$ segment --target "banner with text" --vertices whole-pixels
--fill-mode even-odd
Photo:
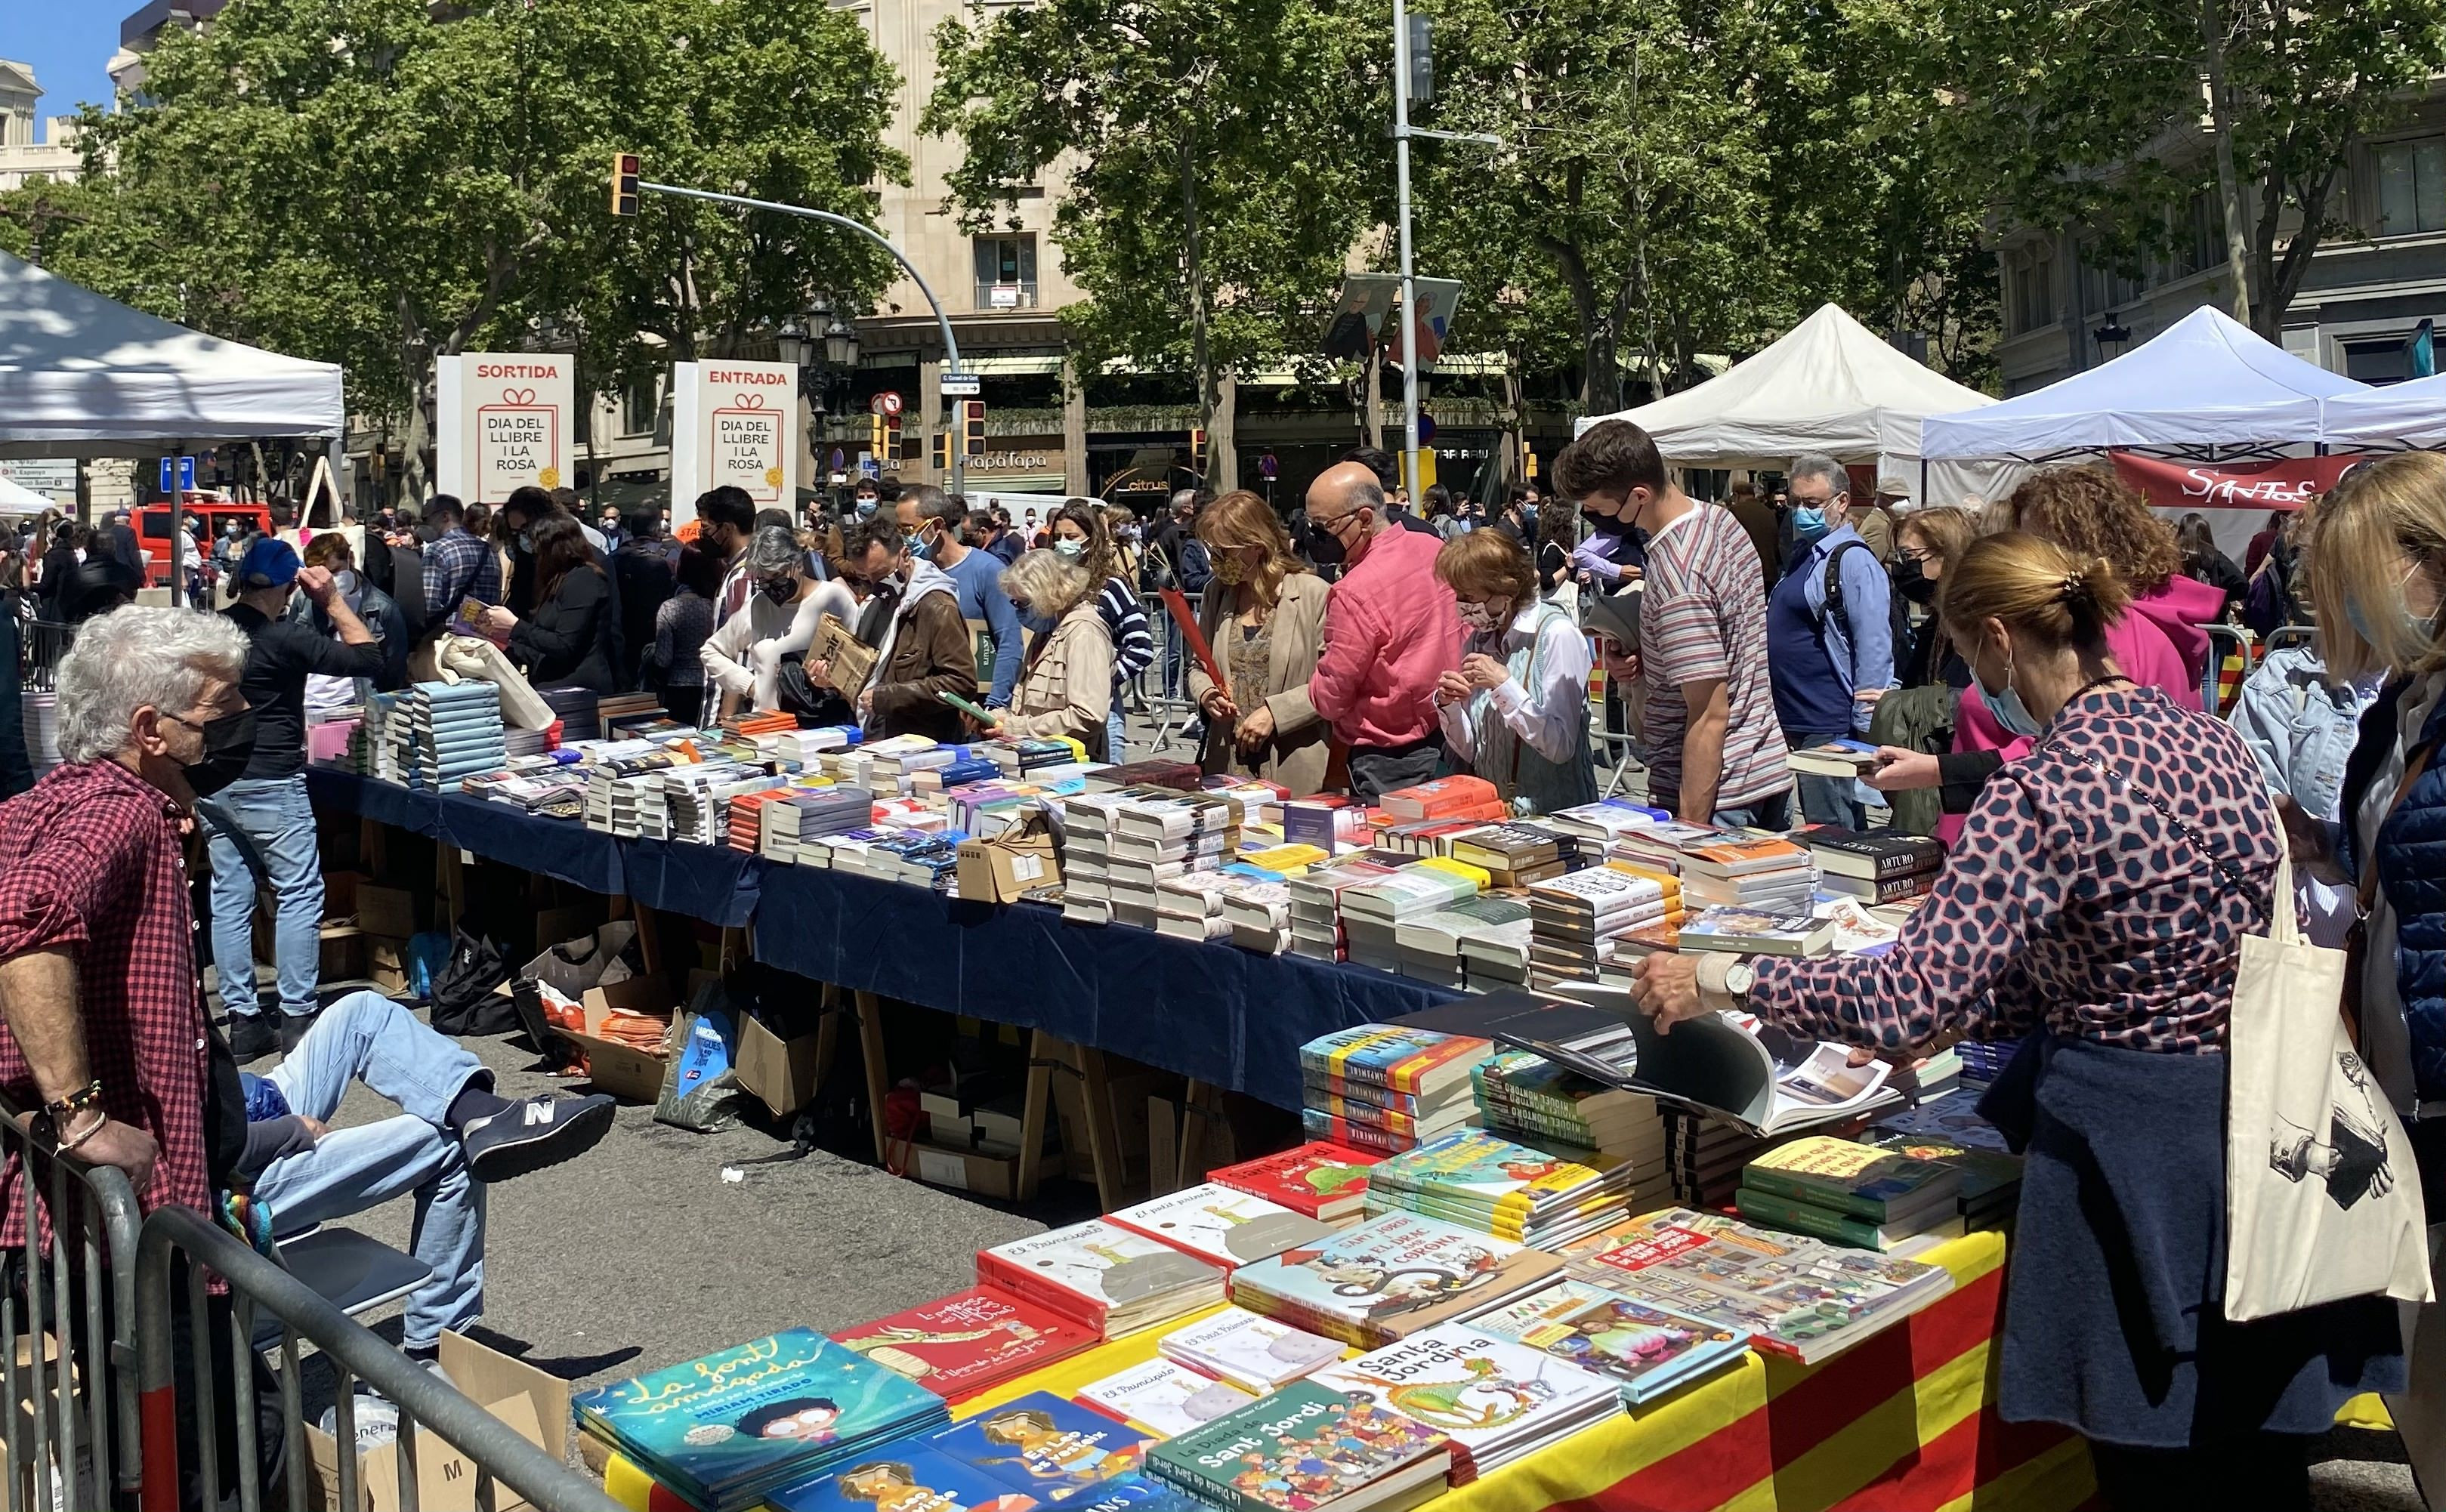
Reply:
[[[674,526],[694,518],[696,496],[716,487],[734,486],[745,491],[758,509],[776,507],[795,513],[803,441],[795,367],[781,363],[708,361],[673,364],[672,513]]]
[[[2300,510],[2329,490],[2345,470],[2363,458],[2357,454],[2252,461],[2198,462],[2154,458],[2117,450],[2111,454],[2117,476],[2157,509],[2178,511],[2227,509],[2262,512]]]
[[[556,488],[574,484],[573,458],[576,415],[573,356],[565,354],[474,354],[437,359],[437,488],[470,503],[499,504],[519,487]]]

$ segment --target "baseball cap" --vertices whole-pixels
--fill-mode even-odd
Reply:
[[[236,574],[240,587],[244,590],[286,587],[293,583],[302,566],[295,550],[283,540],[269,535],[259,537],[247,548],[237,566]]]

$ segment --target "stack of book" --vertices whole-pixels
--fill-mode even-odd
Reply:
[[[1629,1297],[1584,1280],[1567,1279],[1502,1308],[1476,1316],[1468,1327],[1548,1353],[1616,1383],[1625,1407],[1646,1403],[1740,1360],[1750,1350],[1747,1333]]]
[[[782,787],[784,779],[743,765],[708,765],[666,776],[665,789],[669,819],[669,832],[662,838],[708,847],[724,846],[729,836],[728,806],[731,798]]]
[[[1841,779],[1863,779],[1874,771],[1878,764],[1877,749],[1873,744],[1856,739],[1840,738],[1790,752],[1787,758],[1788,769],[1797,774]]]
[[[1367,1170],[1381,1159],[1374,1154],[1322,1141],[1308,1143],[1283,1152],[1210,1170],[1209,1181],[1221,1186],[1263,1198],[1284,1207],[1339,1228],[1363,1220]]]
[[[1079,743],[1063,739],[1029,739],[991,742],[978,746],[978,754],[992,761],[1007,775],[1015,777],[1050,768],[1079,763],[1084,761],[1084,749]]]
[[[1220,912],[1230,943],[1242,949],[1264,955],[1279,955],[1289,949],[1292,942],[1290,908],[1291,881],[1289,875],[1284,880],[1257,883],[1225,891],[1220,900]]]
[[[1433,858],[1400,867],[1388,875],[1343,890],[1338,897],[1349,961],[1397,973],[1400,963],[1398,926],[1402,919],[1443,909],[1483,891],[1489,879],[1483,869],[1444,858]]]
[[[597,716],[606,736],[616,737],[624,733],[627,727],[667,718],[667,713],[656,695],[649,692],[598,696],[596,706]]]
[[[1887,831],[1865,832],[1824,824],[1804,829],[1794,837],[1806,844],[1819,871],[1819,887],[1824,892],[1855,898],[1874,906],[1926,894],[1944,862],[1944,847],[1932,837]]]
[[[874,794],[867,789],[837,784],[829,786],[790,789],[759,810],[762,853],[768,859],[788,865],[801,862],[801,845],[823,835],[842,833],[871,824]]]
[[[2016,1215],[2023,1165],[2023,1157],[2011,1153],[2001,1131],[1977,1114],[1965,1099],[1943,1105],[1926,1105],[1882,1117],[1862,1135],[1862,1143],[1918,1160],[1936,1161],[1954,1167],[1960,1173],[1958,1205],[1967,1230],[2010,1229]]]
[[[1310,1137],[1383,1154],[1402,1151],[1464,1124],[1472,1113],[1470,1067],[1493,1050],[1487,1040],[1429,1030],[1383,1025],[1364,1025],[1311,1040],[1301,1048],[1305,1127]]]
[[[1621,797],[1559,810],[1542,816],[1540,822],[1578,840],[1583,853],[1605,857],[1614,856],[1627,837],[1670,820],[1666,812],[1639,805]]]
[[[1183,1251],[1228,1271],[1331,1233],[1331,1225],[1261,1197],[1209,1182],[1115,1211],[1105,1222]]]
[[[1035,1391],[986,1409],[951,1427],[873,1448],[826,1476],[788,1487],[770,1499],[772,1512],[871,1512],[879,1507],[1000,1512],[1039,1505],[1086,1507],[1150,1505],[1142,1498],[1115,1495],[1142,1463],[1154,1441],[1126,1425],[1049,1393]]]
[[[406,778],[413,787],[433,791],[455,790],[464,777],[491,771],[502,765],[506,754],[499,688],[490,682],[471,681],[458,683],[427,682],[413,685],[405,711],[412,756]]]
[[[1491,892],[1459,900],[1448,907],[1398,921],[1395,929],[1398,971],[1402,976],[1460,990],[1480,986],[1525,983],[1532,943],[1531,905],[1520,895]]]
[[[1370,1349],[1442,1322],[1471,1316],[1552,1282],[1563,1265],[1558,1257],[1450,1223],[1405,1211],[1389,1213],[1233,1272],[1230,1298],[1243,1308],[1346,1343]]]
[[[1362,1400],[1304,1380],[1154,1447],[1147,1459],[1151,1476],[1207,1505],[1253,1512],[1403,1512],[1444,1493],[1453,1465],[1452,1446],[1443,1435],[1386,1408],[1373,1397]]]
[[[1498,820],[1506,816],[1494,783],[1471,775],[1454,775],[1385,793],[1380,804],[1386,814],[1400,822],[1457,819]],[[1492,804],[1495,812],[1485,812]]]
[[[1107,868],[1115,817],[1123,799],[1117,793],[1106,792],[1073,795],[1061,804],[1064,834],[1063,915],[1065,921],[1086,924],[1109,924],[1113,918]]]
[[[1684,884],[1684,906],[1726,905],[1756,909],[1806,912],[1814,897],[1818,875],[1808,849],[1778,837],[1728,833],[1713,842],[1684,848],[1679,874]]]
[[[1308,1378],[1318,1386],[1373,1399],[1452,1440],[1453,1485],[1466,1485],[1489,1471],[1552,1446],[1622,1411],[1623,1398],[1614,1379],[1466,1322],[1450,1322],[1426,1330],[1351,1360],[1328,1366]]]
[[[1720,1214],[1676,1207],[1628,1221],[1614,1228],[1611,1246],[1581,1253],[1569,1261],[1572,1277],[1633,1298],[1749,1335],[1754,1348],[1812,1363],[1834,1354],[1914,1313],[1953,1289],[1952,1274],[1945,1268],[1858,1249],[1836,1247],[1804,1236],[1769,1232]]]
[[[1316,867],[1285,884],[1289,935],[1289,953],[1314,960],[1339,961],[1347,959],[1346,939],[1342,921],[1341,898],[1352,889],[1390,877],[1397,868],[1363,854],[1339,859],[1326,866]]]
[[[1957,1237],[1966,1230],[1958,1201],[1962,1172],[1954,1166],[1912,1157],[1830,1136],[1811,1135],[1794,1140],[1754,1159],[1743,1170],[1734,1205],[1741,1217],[1764,1226],[1791,1230],[1839,1244],[1888,1252],[1916,1240]]]
[[[580,1391],[572,1401],[581,1428],[612,1447],[688,1503],[706,1512],[743,1512],[782,1489],[830,1472],[881,1446],[939,1426],[949,1420],[945,1399],[822,1335],[803,1327],[630,1380]]]
[[[1344,1345],[1232,1305],[1165,1335],[1157,1347],[1163,1357],[1260,1397],[1343,1357]]]
[[[1680,918],[1682,884],[1672,873],[1621,865],[1610,865],[1555,876],[1529,887],[1532,926],[1529,984],[1542,988],[1565,981],[1594,981],[1609,958],[1612,941],[1651,924],[1673,925]]]
[[[1459,1129],[1373,1167],[1365,1204],[1370,1215],[1399,1210],[1421,1213],[1535,1248],[1553,1248],[1600,1230],[1625,1216],[1630,1193],[1629,1168],[1619,1164],[1600,1168],[1568,1161],[1481,1129]]]
[[[1729,1207],[1739,1190],[1742,1169],[1752,1161],[1790,1136],[1769,1136],[1668,1106],[1661,1113],[1665,1129],[1667,1167],[1674,1198],[1690,1206]]]
[[[1590,1165],[1601,1161],[1628,1166],[1634,1194],[1664,1193],[1669,1183],[1664,1114],[1653,1096],[1600,1082],[1532,1052],[1500,1049],[1473,1069],[1473,1092],[1481,1128]],[[1615,1063],[1626,1076],[1635,1073],[1635,1050]]]
[[[1236,810],[1231,803],[1199,793],[1123,792],[1121,803],[1111,812],[1111,825],[1107,832],[1105,871],[1114,921],[1151,929],[1158,927],[1158,885],[1196,869],[1216,868],[1235,859],[1238,843]]]
[[[1095,1219],[1084,1223],[1020,1239],[977,1253],[978,1282],[1029,1300],[1096,1331],[1101,1337],[1116,1338],[1224,1300],[1225,1271],[1185,1252]]]
[[[956,1403],[1095,1345],[1097,1335],[1082,1325],[993,1288],[973,1288],[836,1333],[837,1342]]]
[[[571,686],[538,689],[539,695],[553,710],[559,725],[558,743],[564,746],[600,738],[602,732],[600,710],[601,697],[592,689]]]
[[[1774,912],[1751,906],[1713,905],[1686,915],[1677,928],[1677,948],[1682,951],[1709,951],[1791,957],[1814,957],[1830,953],[1835,932],[1834,922],[1813,915],[1805,903],[1794,909]]]

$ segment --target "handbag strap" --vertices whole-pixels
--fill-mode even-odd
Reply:
[[[2117,790],[2139,798],[2156,811],[2174,833],[2188,842],[2207,859],[2229,884],[2238,888],[2247,885],[2247,879],[2238,864],[2217,852],[2190,826],[2176,816],[2166,803],[2153,792],[2110,767],[2092,752],[2068,750],[2067,755],[2093,767]]]

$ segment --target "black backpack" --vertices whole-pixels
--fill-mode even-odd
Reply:
[[[510,997],[495,991],[510,975],[499,949],[488,939],[469,934],[463,925],[454,930],[452,954],[433,980],[431,1027],[448,1036],[505,1035],[522,1027],[516,1004]]]
[[[1859,643],[1845,603],[1840,576],[1840,565],[1845,553],[1856,550],[1873,554],[1873,550],[1862,539],[1842,542],[1827,558],[1824,583],[1825,615],[1840,622],[1848,643],[1854,646]],[[1898,667],[1905,655],[1909,641],[1908,605],[1902,595],[1893,589],[1889,579],[1890,648]]]

